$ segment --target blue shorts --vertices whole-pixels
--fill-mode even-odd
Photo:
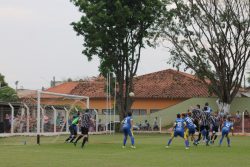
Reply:
[[[69,128],[71,135],[77,135],[77,126],[72,124]]]
[[[128,136],[128,134],[131,138],[132,136],[132,134],[130,128],[125,128],[124,126],[123,130],[124,136]]]
[[[189,130],[189,136],[191,134],[195,134],[195,128],[193,127],[188,128]]]
[[[225,135],[227,136],[229,133],[229,129],[227,128],[222,128],[222,136],[226,136]]]
[[[175,130],[174,133],[174,137],[180,136],[180,137],[184,138],[184,130]]]

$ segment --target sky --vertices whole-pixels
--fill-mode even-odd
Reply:
[[[48,88],[54,75],[57,80],[64,80],[68,78],[76,79],[96,76],[99,74],[98,70],[99,60],[95,57],[90,63],[82,53],[83,47],[83,37],[77,36],[70,23],[74,21],[78,21],[81,15],[76,7],[68,0],[0,0],[0,73],[5,76],[5,78],[11,87],[15,87],[15,82],[18,81],[18,88],[33,89],[40,89],[43,87]],[[164,46],[160,46],[155,49],[151,48],[147,48],[142,51],[141,60],[137,74],[138,75],[159,71],[170,67],[167,63],[168,57],[168,51]]]

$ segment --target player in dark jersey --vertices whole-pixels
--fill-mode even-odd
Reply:
[[[220,123],[220,116],[219,118],[218,114],[215,113],[211,118],[212,122],[212,134],[210,142],[210,144],[214,144],[215,139],[216,140],[219,127]]]
[[[209,144],[208,144],[210,140],[209,133],[211,118],[211,116],[209,112],[204,112],[208,109],[205,107],[204,106],[204,111],[201,112],[200,119],[200,131],[202,135],[204,140],[206,141],[206,145],[209,146]],[[196,145],[198,144],[201,139],[201,137],[200,137],[193,143]]]
[[[95,121],[91,118],[91,114],[89,113],[89,109],[86,109],[84,114],[82,115],[81,122],[81,136],[80,134],[74,143],[75,147],[79,139],[80,140],[83,136],[83,141],[81,147],[82,148],[83,148],[85,144],[88,140],[88,135],[89,127],[92,121],[93,122]]]
[[[201,137],[200,124],[201,116],[201,112],[202,112],[201,108],[199,104],[198,104],[195,106],[197,107],[192,110],[192,115],[193,123],[194,123],[196,127],[196,131],[198,132],[198,139],[194,140],[194,143],[192,144],[196,145],[199,143],[195,141],[200,141]]]

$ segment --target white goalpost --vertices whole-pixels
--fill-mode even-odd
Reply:
[[[37,91],[37,132],[36,131],[37,137],[37,144],[40,144],[40,135],[43,134],[44,134],[44,110],[43,105],[45,105],[45,104],[41,99],[50,97],[51,98],[62,97],[60,98],[66,99],[75,100],[75,101],[72,106],[68,109],[65,107],[63,107],[66,113],[65,112],[66,121],[59,132],[56,132],[56,113],[57,111],[53,105],[51,105],[51,107],[53,111],[54,119],[53,118],[54,124],[54,134],[58,134],[62,133],[63,130],[66,126],[66,132],[68,132],[69,122],[68,123],[69,118],[69,114],[73,108],[76,112],[77,111],[79,110],[75,107],[75,103],[80,102],[80,103],[84,103],[84,101],[86,101],[86,105],[85,103],[86,109],[89,109],[89,97],[87,96],[81,96],[77,95],[65,94],[51,92],[41,91]],[[43,116],[41,119],[41,115]]]

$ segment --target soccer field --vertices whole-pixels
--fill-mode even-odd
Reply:
[[[80,149],[80,142],[76,147],[72,144],[67,144],[63,143],[66,136],[60,136],[55,142],[55,137],[41,137],[41,146],[29,144],[28,140],[26,145],[20,145],[22,137],[0,138],[0,167],[74,167],[78,166],[93,167],[167,167],[165,166],[174,167],[225,167],[250,167],[250,137],[235,136],[231,137],[232,147],[228,148],[226,145],[226,140],[223,141],[223,146],[217,147],[218,139],[215,145],[210,146],[206,146],[202,144],[198,146],[191,146],[190,150],[185,150],[183,139],[178,138],[174,140],[170,148],[166,149],[165,145],[170,136],[162,134],[145,134],[135,135],[136,149],[130,148],[130,141],[129,139],[127,148],[122,149],[122,134],[115,135],[91,135],[90,140],[84,149]],[[35,138],[29,140],[36,141]],[[11,139],[11,143],[7,141]],[[54,141],[50,143],[49,141]]]

